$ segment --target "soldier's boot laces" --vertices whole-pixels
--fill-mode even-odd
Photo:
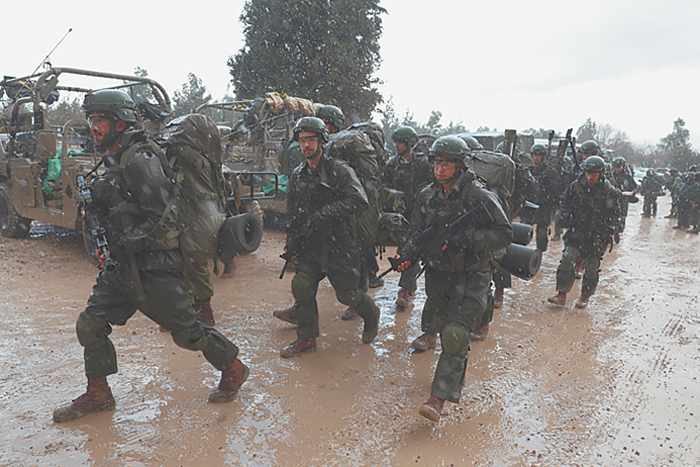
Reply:
[[[585,308],[588,306],[591,295],[584,294],[583,293],[575,304],[576,308]]]
[[[359,316],[352,307],[348,307],[345,311],[341,316],[341,319],[345,321],[353,320]]]
[[[310,339],[298,339],[291,344],[283,348],[280,353],[281,357],[288,358],[295,357],[303,353],[308,352],[312,352],[316,350],[316,341],[315,337]]]
[[[559,292],[554,296],[547,298],[548,302],[561,306],[565,305],[567,296],[567,293],[563,292]]]
[[[211,403],[223,403],[230,402],[235,396],[244,382],[246,381],[249,375],[249,368],[237,358],[230,367],[222,372],[221,379],[217,388],[210,392],[207,400]]]
[[[495,290],[494,295],[494,308],[501,308],[502,304],[503,304],[504,292],[504,288],[497,287]]]
[[[413,341],[411,344],[411,347],[416,350],[423,351],[436,348],[437,342],[437,334],[424,333]]]
[[[293,324],[298,324],[295,311],[295,304],[290,307],[286,309],[282,309],[273,311],[273,316],[283,321]]]
[[[419,410],[419,414],[435,422],[439,421],[444,403],[444,400],[439,398],[435,396],[430,396],[428,400],[420,406]]]
[[[476,340],[477,341],[486,339],[488,335],[490,326],[489,324],[485,324],[483,325],[479,325],[472,334],[471,336],[472,340]]]
[[[200,308],[196,314],[197,318],[202,324],[202,325],[210,327],[215,325],[215,322],[213,314],[213,310],[211,306],[211,298],[201,299],[201,303]]]
[[[407,290],[408,289],[401,288],[398,293],[398,297],[395,303],[398,308],[403,309],[409,306],[412,299],[412,293]]]
[[[97,412],[114,410],[115,406],[115,401],[107,382],[106,376],[102,377],[88,378],[88,384],[86,393],[69,403],[63,405],[54,410],[53,417],[54,422],[60,423],[80,418],[88,414]]]
[[[380,309],[378,307],[376,314],[373,318],[369,319],[365,319],[363,331],[362,336],[362,343],[368,344],[372,342],[376,337],[379,329]]]

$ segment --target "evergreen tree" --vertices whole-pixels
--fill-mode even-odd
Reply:
[[[691,165],[700,165],[700,154],[692,148],[690,141],[690,132],[685,127],[685,122],[682,118],[678,118],[673,125],[673,131],[665,137],[661,139],[658,145],[665,155],[666,162],[672,166],[682,171],[686,171]]]
[[[197,108],[203,104],[210,102],[212,98],[207,89],[199,78],[193,73],[188,73],[188,81],[182,85],[181,89],[174,92],[173,99],[173,116],[177,117],[195,112]]]
[[[340,107],[350,122],[367,120],[382,98],[375,86],[380,81],[372,76],[380,64],[379,41],[382,30],[381,14],[386,13],[377,0],[290,0],[283,2],[276,0],[247,0],[240,18],[244,26],[245,46],[227,62],[238,99],[250,99],[270,91],[276,91]]]

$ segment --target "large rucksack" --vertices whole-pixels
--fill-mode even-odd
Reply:
[[[377,147],[372,140],[378,138],[375,129],[379,128],[379,132],[382,136],[381,146],[377,146],[383,149],[383,133],[378,125],[370,121],[358,124],[354,124],[347,129],[331,135],[327,152],[331,157],[335,157],[347,162],[354,170],[367,195],[369,207],[351,219],[351,227],[359,243],[364,246],[374,246],[377,242],[377,235],[382,208],[380,195],[381,181],[380,155],[377,151]]]
[[[487,188],[498,196],[500,202],[507,215],[510,216],[510,210],[508,201],[514,190],[515,182],[515,164],[511,158],[505,154],[497,152],[484,150],[472,151],[470,168],[486,183]]]

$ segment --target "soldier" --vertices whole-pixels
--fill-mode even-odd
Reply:
[[[405,218],[410,220],[417,197],[421,190],[433,181],[432,169],[427,159],[423,157],[416,157],[413,153],[413,148],[418,144],[418,135],[412,127],[406,126],[400,126],[392,134],[396,155],[389,159],[384,169],[383,183],[386,187],[403,192],[406,198],[406,208],[404,212]],[[399,284],[400,288],[396,302],[397,309],[403,310],[408,306],[416,289],[416,277],[419,271],[418,264],[401,273]]]
[[[590,298],[595,292],[599,279],[600,262],[607,246],[612,245],[614,233],[619,225],[619,193],[603,175],[606,163],[600,156],[590,156],[584,162],[582,167],[584,171],[576,181],[569,186],[563,196],[562,208],[565,226],[569,229],[564,236],[565,247],[556,277],[557,295],[547,298],[549,302],[558,305],[565,305],[567,294],[573,286],[575,277],[573,268],[578,257],[585,259],[585,271],[583,276],[581,296],[576,304],[576,308],[584,308],[588,305]]]
[[[507,247],[512,239],[512,227],[496,195],[483,187],[476,179],[476,175],[469,168],[468,147],[463,140],[455,136],[446,136],[437,139],[432,145],[429,155],[433,163],[436,180],[419,194],[411,220],[413,235],[431,226],[439,228],[455,220],[464,213],[482,203],[489,213],[492,220],[483,219],[466,229],[458,231],[440,248],[429,250],[420,255],[425,264],[427,302],[434,314],[434,324],[440,334],[442,345],[442,352],[436,368],[429,399],[419,409],[419,414],[438,422],[445,400],[458,404],[465,377],[471,332],[479,325],[487,305],[491,277],[489,262],[495,252]],[[404,270],[412,265],[410,261],[403,261],[398,270]],[[412,241],[409,237],[405,251],[412,249]]]
[[[633,193],[639,188],[631,173],[623,157],[617,157],[613,159],[612,164],[614,172],[613,175],[616,188],[623,193]],[[616,243],[619,243],[620,239],[620,234],[624,231],[626,223],[626,218],[628,213],[629,199],[630,197],[622,195],[620,199],[620,207],[621,211],[620,216],[620,228],[618,232],[616,232],[614,238]],[[631,200],[636,202],[636,199]]]
[[[671,211],[665,218],[678,218],[678,190],[680,186],[683,182],[683,179],[678,170],[679,169],[671,168],[668,176],[665,182],[665,186],[669,191],[671,195],[672,199],[672,204]]]
[[[646,174],[642,181],[640,192],[644,198],[644,203],[642,217],[648,218],[657,215],[658,206],[657,201],[658,196],[662,193],[662,183],[652,168],[648,169]]]
[[[183,273],[184,261],[179,246],[176,213],[172,206],[171,182],[165,175],[161,162],[150,146],[144,133],[131,127],[138,121],[134,103],[127,94],[117,90],[102,90],[87,95],[83,105],[106,170],[104,175],[93,181],[92,188],[93,201],[89,206],[88,214],[96,217],[105,229],[113,260],[118,264],[114,271],[101,270],[98,275],[86,308],[78,317],[76,325],[78,340],[84,348],[85,368],[88,381],[87,392],[75,400],[56,409],[53,415],[54,422],[64,422],[95,412],[114,409],[115,404],[106,377],[117,372],[116,352],[109,337],[113,325],[124,325],[137,310],[171,332],[174,342],[182,348],[203,352],[206,359],[222,372],[219,387],[209,394],[209,401],[215,403],[230,402],[249,374],[249,370],[238,358],[238,348],[216,330],[203,327],[191,309],[186,279]]]
[[[560,176],[562,186],[566,189],[576,178],[576,174],[574,172],[574,166],[573,159],[568,155],[563,157],[561,163],[559,164],[560,168],[559,176]],[[561,196],[560,196],[557,204],[557,208],[555,214],[555,234],[551,240],[560,241],[563,230],[561,219],[562,214],[561,207]]]
[[[547,251],[549,227],[552,221],[554,213],[560,198],[565,188],[561,186],[561,181],[558,168],[553,164],[545,160],[547,153],[547,148],[542,144],[533,144],[531,151],[531,155],[534,162],[534,166],[531,172],[534,178],[538,181],[539,187],[536,202],[539,206],[535,214],[534,223],[537,225],[536,230],[536,238],[537,248],[543,252]]]
[[[315,117],[303,117],[296,124],[294,130],[294,140],[298,142],[307,161],[294,170],[288,185],[288,216],[291,221],[287,228],[287,242],[284,253],[292,260],[296,259],[296,272],[292,282],[292,290],[295,300],[295,313],[294,318],[297,323],[297,340],[280,350],[283,358],[293,357],[316,349],[316,339],[319,335],[318,312],[316,297],[319,282],[327,275],[334,288],[339,301],[351,307],[364,319],[363,343],[371,343],[377,335],[380,311],[373,301],[360,287],[360,249],[350,230],[350,218],[368,207],[367,197],[357,176],[348,164],[325,155],[323,145],[329,138],[328,130],[323,121]]]

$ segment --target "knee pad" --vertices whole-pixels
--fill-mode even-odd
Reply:
[[[202,350],[203,346],[203,339],[205,331],[204,327],[198,321],[192,327],[184,331],[174,332],[171,333],[173,340],[178,347],[188,350],[196,351],[197,350]]]
[[[291,287],[293,295],[296,301],[303,302],[310,300],[314,297],[313,285],[315,282],[311,276],[303,272],[297,272],[294,276],[291,283]]]
[[[448,354],[454,355],[462,353],[468,348],[468,337],[467,330],[461,325],[454,323],[447,323],[444,327],[441,333],[441,341],[443,350]]]
[[[110,334],[112,329],[105,319],[93,317],[84,311],[80,313],[80,314],[76,322],[76,332],[80,345],[84,347],[87,347],[99,341]]]
[[[339,301],[344,304],[354,308],[358,307],[362,300],[363,293],[358,289],[348,289],[350,290],[336,291],[336,296]]]

